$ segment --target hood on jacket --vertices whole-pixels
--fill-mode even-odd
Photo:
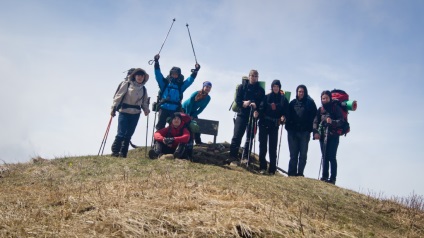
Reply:
[[[132,71],[132,73],[128,76],[130,77],[128,77],[130,81],[135,81],[135,76],[138,75],[145,75],[145,78],[142,84],[145,85],[149,78],[149,75],[145,70],[140,68],[137,68]]]
[[[299,88],[303,88],[304,90],[304,96],[302,100],[304,100],[308,98],[309,97],[307,87],[304,85],[299,85],[296,89],[296,99],[299,100],[297,93]]]

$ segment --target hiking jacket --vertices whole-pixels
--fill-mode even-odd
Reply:
[[[313,132],[313,123],[317,112],[317,108],[315,103],[313,99],[309,95],[305,94],[304,98],[300,101],[297,96],[290,102],[289,107],[289,115],[287,119],[285,127],[287,131],[304,132]]]
[[[259,106],[263,99],[265,95],[265,91],[261,86],[260,88],[259,82],[254,83],[256,84],[250,84],[247,80],[244,84],[237,88],[236,97],[235,102],[240,109],[240,111],[236,114],[239,116],[249,116],[251,108],[250,107],[244,108],[243,107],[243,101],[251,100],[249,101],[254,102],[255,102],[257,107],[256,107],[255,111],[258,111]]]
[[[329,126],[326,122],[326,118],[329,117],[333,120],[329,128],[329,136],[338,136],[340,135],[336,132],[344,125],[345,121],[340,107],[336,102],[332,101],[331,101],[329,106],[329,110],[327,110],[322,106],[318,109],[315,117],[313,123],[313,134],[317,133],[321,135],[321,138],[323,138],[324,131],[323,131],[326,126]]]
[[[197,118],[200,113],[204,110],[210,101],[212,99],[211,98],[208,94],[204,99],[197,101],[195,101],[195,98],[198,93],[198,91],[195,91],[190,97],[190,98],[185,101],[184,102],[182,105],[184,112],[194,118]]]
[[[185,80],[181,79],[182,83],[177,83],[175,79],[168,83],[161,72],[160,67],[155,65],[155,77],[160,89],[162,93],[160,107],[160,108],[172,111],[177,111],[181,106],[181,102],[184,91],[194,82],[195,78],[193,74]]]
[[[140,84],[135,81],[130,80],[121,82],[120,86],[115,95],[113,99],[112,109],[117,108],[121,104],[119,112],[133,114],[140,114],[142,109],[146,113],[150,112],[149,108],[148,99],[147,89],[143,86],[148,82],[148,77]]]
[[[172,123],[167,127],[163,128],[159,130],[154,133],[154,138],[156,141],[163,142],[163,139],[167,137],[174,137],[174,141],[172,145],[172,148],[177,148],[180,143],[186,144],[188,143],[190,138],[190,134],[189,130],[185,127],[185,123],[182,119],[180,126],[176,128],[172,125]]]
[[[262,126],[275,127],[279,127],[282,116],[287,117],[289,112],[288,107],[288,101],[285,96],[280,93],[280,92],[276,94],[272,92],[266,95],[265,95],[259,107],[259,125]],[[272,110],[272,103],[276,104],[276,110]]]

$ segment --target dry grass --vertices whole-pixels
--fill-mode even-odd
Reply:
[[[143,149],[131,150],[128,159],[119,159],[106,156],[93,156],[55,159],[46,161],[41,158],[34,159],[32,163],[3,165],[4,170],[0,173],[0,237],[7,237],[424,237],[424,216],[422,198],[418,196],[404,200],[384,200],[361,194],[308,178],[288,178],[284,176],[262,176],[240,167],[219,165],[225,154],[218,151],[198,151],[196,155],[201,158],[198,163],[182,160],[150,160],[145,158]]]

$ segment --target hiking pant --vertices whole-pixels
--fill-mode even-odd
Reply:
[[[233,157],[238,157],[238,153],[239,149],[242,139],[247,127],[248,127],[249,118],[250,117],[246,116],[237,115],[234,126],[233,136],[231,141],[230,150],[230,156]],[[247,139],[246,137],[246,143],[248,142],[248,138],[251,139],[249,136]],[[245,146],[245,148],[247,147],[249,146]]]
[[[166,145],[163,142],[155,141],[154,148],[155,153],[159,156],[163,154],[173,154],[175,152],[176,148],[173,148]]]
[[[329,180],[336,181],[337,173],[337,163],[336,156],[339,143],[339,136],[328,136],[327,143],[325,150],[326,151],[325,156],[324,156],[323,152],[325,147],[323,139],[320,140],[320,144],[321,150],[323,157],[323,163],[322,178],[327,179],[331,179]],[[329,167],[331,170],[331,175],[329,178]]]
[[[112,145],[112,152],[116,154],[117,152],[121,157],[126,157],[128,151],[129,143],[134,133],[140,117],[140,114],[132,114],[120,112],[118,118],[118,126],[117,135],[115,138],[115,140]]]
[[[159,130],[165,127],[167,122],[167,118],[170,117],[172,118],[174,113],[177,111],[173,111],[164,109],[161,108],[159,111],[158,121],[156,125],[156,129]]]
[[[202,134],[198,133],[193,133],[194,135],[194,139],[196,144],[202,144],[201,138],[200,135]]]
[[[290,158],[288,168],[288,176],[304,176],[304,170],[306,165],[307,159],[308,146],[310,139],[310,132],[306,131],[296,131],[288,130],[288,143],[290,154]]]
[[[259,154],[260,170],[266,170],[267,168],[266,156],[267,152],[268,140],[269,138],[269,168],[268,172],[273,175],[276,171],[276,165],[278,137],[278,129],[279,127],[274,126],[260,125],[259,128]]]
[[[155,141],[154,149],[155,153],[159,156],[163,154],[174,154],[174,157],[179,158],[186,158],[189,156],[191,156],[188,146],[188,144],[184,144],[182,143],[178,144],[177,148],[173,148],[166,145],[163,142]]]

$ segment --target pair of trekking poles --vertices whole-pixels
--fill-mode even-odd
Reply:
[[[249,152],[247,158],[247,162],[246,167],[248,167],[250,161],[250,157],[252,146],[251,148],[252,139],[250,139],[253,133],[253,146],[254,150],[253,152],[255,155],[256,141],[257,121],[257,120],[253,115],[253,108],[252,106],[250,112],[249,116],[250,128],[248,128],[250,131],[249,136],[250,134],[249,140]],[[282,172],[286,174],[288,172],[283,169],[278,167],[279,160],[280,154],[281,145],[282,137],[283,125],[281,125],[280,131],[278,151],[277,154],[276,168]],[[243,150],[242,156],[243,156],[246,149],[245,147]]]
[[[195,60],[195,63],[198,64],[198,63],[194,48],[191,36],[188,23],[186,23],[186,25],[188,32],[192,48]],[[169,30],[166,36],[158,53],[158,55],[159,55],[168,37],[171,30],[176,19],[174,18]],[[148,64],[151,65],[156,61],[153,59],[148,61]]]
[[[101,143],[100,148],[98,152],[98,156],[100,155],[100,151],[102,156],[103,155],[105,144],[106,146],[106,143],[110,128],[112,122],[113,116],[111,116],[107,126],[106,131],[104,135],[103,139]],[[147,148],[148,130],[149,120],[149,116],[147,116],[146,131],[146,147]],[[130,145],[134,148],[138,148],[141,146],[134,145],[130,140]],[[150,97],[148,97],[148,104],[150,104]],[[146,149],[145,154],[146,157],[147,150],[148,149]],[[156,118],[156,113],[155,115],[155,120]]]

